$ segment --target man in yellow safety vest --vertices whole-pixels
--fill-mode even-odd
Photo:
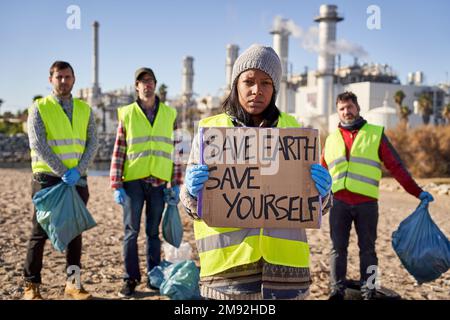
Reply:
[[[137,285],[141,280],[139,264],[137,243],[143,206],[146,202],[145,217],[147,273],[160,264],[161,243],[159,237],[159,228],[164,207],[164,194],[169,182],[174,193],[177,198],[181,181],[181,165],[174,162],[174,132],[177,128],[176,123],[177,113],[175,109],[163,103],[155,93],[157,80],[152,69],[148,68],[140,68],[135,73],[135,86],[138,99],[132,104],[118,108],[118,125],[110,172],[111,186],[114,190],[114,198],[117,203],[123,206],[123,216],[125,234],[123,242],[123,251],[125,268],[124,283],[118,294],[122,297],[128,298],[134,294]],[[147,288],[152,289],[158,289],[151,286],[147,278]]]
[[[433,201],[432,195],[422,190],[412,178],[384,133],[383,127],[370,124],[360,116],[360,107],[355,94],[351,92],[345,92],[338,95],[336,102],[338,116],[340,121],[338,129],[327,137],[321,160],[322,165],[328,169],[333,179],[332,190],[334,194],[334,203],[330,213],[330,231],[332,243],[330,266],[330,275],[331,289],[330,300],[343,300],[344,296],[347,264],[347,250],[352,222],[354,222],[360,251],[360,272],[361,292],[363,299],[373,299],[375,292],[375,284],[378,262],[375,249],[377,234],[379,183],[382,175],[381,168],[382,162],[391,174],[403,187],[410,194],[422,200]]]
[[[72,97],[71,91],[75,82],[75,77],[73,69],[69,63],[62,61],[56,61],[51,65],[49,81],[53,87],[52,94],[36,100],[29,110],[28,123],[28,132],[31,154],[33,178],[32,183],[32,196],[39,190],[58,184],[62,181],[72,186],[76,184],[76,189],[82,200],[87,204],[89,193],[86,180],[87,170],[89,164],[95,155],[97,143],[95,119],[90,107],[86,102]],[[39,288],[41,283],[41,274],[44,246],[48,235],[36,220],[36,212],[35,208],[32,220],[32,234],[28,246],[24,270],[25,287],[24,294],[24,299],[42,299]],[[80,268],[80,264],[82,248],[82,235],[80,234],[68,244],[66,255],[67,270],[73,270],[73,266]],[[91,295],[78,283],[67,281],[65,291],[67,297],[79,300],[89,299]]]

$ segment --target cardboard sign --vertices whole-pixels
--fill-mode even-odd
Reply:
[[[321,198],[311,177],[310,170],[311,165],[319,162],[320,146],[317,129],[297,128],[214,128],[200,128],[200,144],[201,162],[209,166],[209,178],[198,198],[198,213],[209,226],[219,227],[274,228],[320,228],[322,215]]]

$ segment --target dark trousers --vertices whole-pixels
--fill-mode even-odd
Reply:
[[[378,206],[378,202],[369,202],[356,205],[349,205],[341,201],[335,199],[329,217],[332,246],[330,264],[330,274],[331,290],[342,292],[345,288],[345,284],[347,268],[347,251],[352,223],[354,222],[358,240],[360,263],[360,279],[363,291],[365,289],[368,278],[374,274],[373,268],[378,266],[378,260],[376,255],[375,244],[377,236]]]
[[[159,236],[159,228],[164,208],[164,194],[165,184],[154,188],[152,185],[141,180],[135,180],[133,181],[125,182],[123,186],[129,198],[124,206],[123,215],[124,231],[123,250],[125,269],[124,279],[128,279],[141,281],[141,276],[139,266],[138,248],[137,241],[140,229],[141,216],[144,204],[146,202],[145,213],[146,251],[147,267],[147,273],[160,263],[160,258],[161,242]]]
[[[33,205],[32,231],[27,250],[26,258],[24,266],[24,280],[36,283],[41,283],[41,274],[45,242],[48,238],[47,234],[37,221],[36,213],[36,209]],[[81,268],[82,235],[80,234],[69,243],[66,250],[66,268],[71,265],[75,265]],[[34,174],[32,182],[32,196],[41,189],[52,186],[61,182],[60,178],[42,174]],[[81,187],[77,186],[76,190],[86,205],[89,197],[88,187]]]

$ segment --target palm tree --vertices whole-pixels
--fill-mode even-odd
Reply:
[[[395,92],[394,96],[394,100],[397,107],[397,114],[400,121],[400,124],[406,128],[408,124],[409,118],[408,120],[410,113],[411,115],[411,111],[408,106],[406,106],[402,105],[403,101],[406,96],[404,92],[401,90],[399,90]]]
[[[399,90],[395,92],[394,96],[394,100],[397,105],[401,106],[403,101],[406,96],[404,92],[401,90]]]
[[[433,113],[433,109],[432,100],[429,94],[427,93],[422,93],[419,97],[418,101],[419,105],[419,111],[421,112],[422,116],[423,122],[426,126],[430,121],[430,117]]]
[[[412,112],[408,106],[405,105],[400,107],[400,123],[406,128],[408,125],[409,120],[409,116]]]
[[[446,104],[442,110],[442,117],[446,120],[447,124],[449,124],[450,126],[450,103]]]
[[[402,104],[402,103],[406,95],[405,94],[402,90],[399,90],[395,92],[394,96],[394,100],[397,107],[397,113],[400,119],[401,114]]]
[[[167,96],[167,88],[168,88],[163,82],[159,87],[158,91],[159,93],[159,97],[161,101],[161,102],[165,103]]]

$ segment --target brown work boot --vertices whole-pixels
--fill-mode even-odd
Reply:
[[[69,299],[78,300],[88,300],[92,298],[92,295],[83,288],[83,286],[78,286],[75,284],[71,282],[67,281],[66,284],[64,294],[65,298]]]
[[[43,300],[43,299],[40,293],[39,288],[40,284],[38,283],[34,283],[26,281],[25,284],[24,294],[23,299],[26,300]]]

